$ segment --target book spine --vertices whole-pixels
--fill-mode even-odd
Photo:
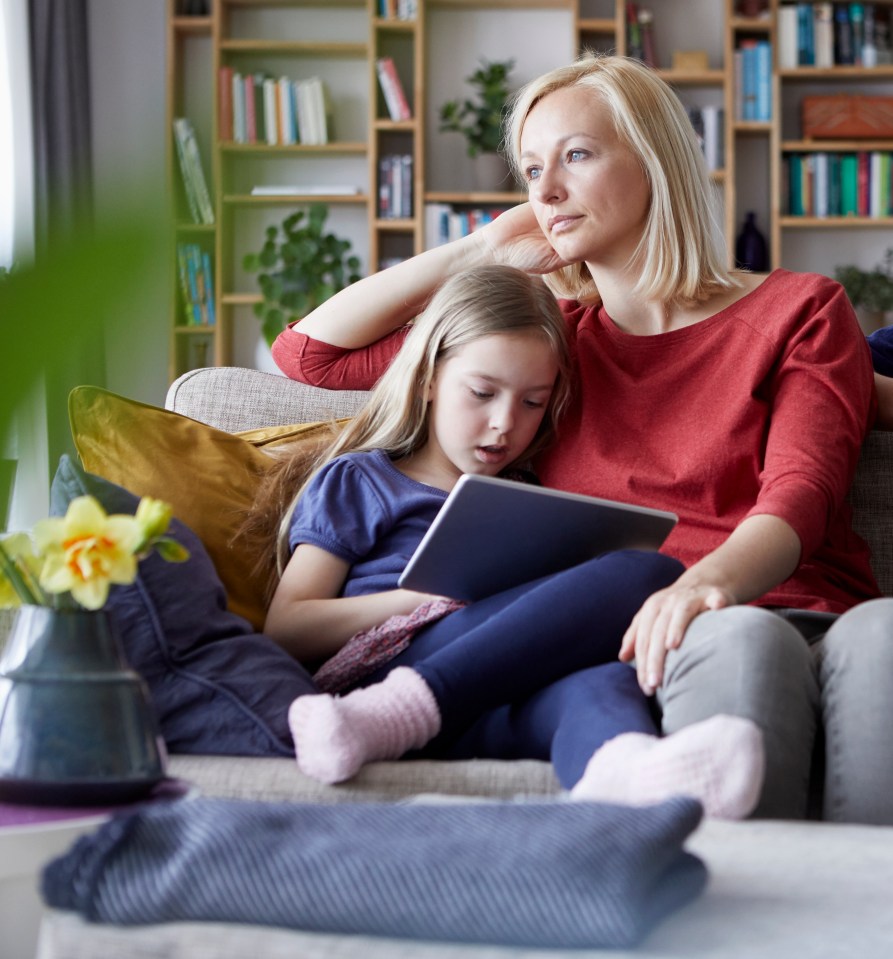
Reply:
[[[841,155],[841,214],[845,216],[853,216],[858,214],[858,163],[856,154],[849,153]]]
[[[218,131],[219,139],[223,142],[231,142],[233,138],[233,115],[232,84],[233,68],[225,66],[220,68],[218,76]]]
[[[804,2],[797,3],[798,39],[798,66],[814,66],[814,22],[812,4]]]
[[[276,81],[269,77],[264,80],[263,88],[264,102],[264,121],[266,133],[266,141],[268,145],[276,145],[279,141],[276,101]]]
[[[207,315],[207,323],[212,326],[216,324],[216,313],[212,266],[210,255],[206,250],[202,254],[202,262],[205,279],[205,286],[207,293],[207,301],[206,305]]]
[[[232,75],[233,130],[233,140],[238,143],[246,143],[245,130],[245,111],[244,88],[243,78],[241,74],[237,72]]]
[[[177,155],[183,189],[190,215],[194,223],[201,223],[202,219],[190,173],[190,166],[184,141],[185,133],[183,127],[183,120],[177,117],[174,121],[174,135]]]
[[[777,26],[779,68],[783,70],[792,69],[798,67],[798,13],[795,6],[779,6],[777,14]]]
[[[254,74],[249,74],[244,77],[244,89],[246,136],[247,143],[257,143],[257,134],[255,108],[254,85]]]
[[[771,45],[767,41],[759,41],[755,49],[755,120],[766,122],[771,121],[772,56]]]
[[[410,107],[392,57],[381,57],[376,60],[376,65],[379,82],[391,119],[396,121],[409,120],[412,115]]]
[[[191,123],[187,120],[183,120],[184,134],[184,151],[186,155],[189,169],[189,177],[191,181],[200,218],[197,222],[208,224],[214,224],[214,212],[203,170],[198,146]]]
[[[815,3],[813,10],[814,58],[816,67],[828,68],[834,65],[834,14],[832,2]]]

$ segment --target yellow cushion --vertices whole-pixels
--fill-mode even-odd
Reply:
[[[255,558],[232,546],[233,538],[253,500],[259,481],[275,460],[263,450],[296,442],[319,441],[331,426],[328,422],[266,428],[233,435],[171,411],[144,404],[96,387],[84,386],[75,388],[69,396],[69,416],[74,443],[85,469],[142,496],[153,496],[171,504],[174,515],[193,530],[203,542],[227,591],[229,609],[249,620],[260,631],[265,617],[264,588],[253,569]]]

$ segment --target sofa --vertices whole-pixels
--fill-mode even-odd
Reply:
[[[775,957],[888,956],[893,948],[893,828],[808,822],[750,821],[735,823],[705,820],[693,833],[687,847],[705,862],[710,877],[705,893],[658,925],[634,953],[645,957]],[[491,802],[563,802],[550,765],[537,761],[411,761],[370,763],[354,780],[333,787],[304,778],[290,757],[174,754],[169,761],[169,774],[190,781],[202,795],[229,799],[320,803]],[[42,921],[38,959],[116,959],[120,957],[239,957],[250,954],[273,958],[282,956],[447,959],[546,958],[567,954],[560,951],[341,935],[221,923],[171,922],[132,927],[90,923],[72,913],[50,909]],[[226,433],[254,436],[277,425],[319,422],[352,415],[361,405],[365,394],[321,391],[269,373],[232,368],[209,368],[183,374],[168,389],[166,409]],[[874,432],[867,439],[851,495],[856,530],[871,544],[876,575],[885,594],[893,594],[893,434]],[[631,954],[628,950],[578,950],[578,954],[608,959]]]

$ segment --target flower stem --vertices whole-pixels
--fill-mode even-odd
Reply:
[[[30,578],[15,562],[7,553],[1,541],[0,543],[0,569],[7,578],[21,601],[28,605],[45,605],[45,597],[43,592],[37,584],[29,582]]]

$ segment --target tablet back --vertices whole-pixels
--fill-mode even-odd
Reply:
[[[578,564],[608,551],[628,548],[657,550],[677,522],[676,514],[491,477],[467,474],[460,478],[400,577],[400,587],[472,601]]]

